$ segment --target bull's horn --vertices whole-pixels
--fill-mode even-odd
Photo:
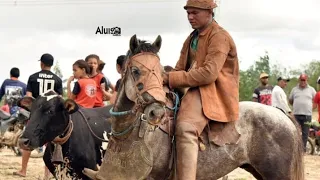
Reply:
[[[93,180],[97,180],[96,177],[96,173],[97,175],[98,171],[95,171],[88,168],[84,168],[84,171],[83,169],[82,173],[87,176],[91,179]]]

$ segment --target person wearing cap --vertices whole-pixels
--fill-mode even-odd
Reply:
[[[55,91],[58,94],[62,96],[63,94],[62,80],[57,75],[52,72],[51,73],[51,68],[53,65],[54,61],[54,57],[50,54],[47,53],[42,55],[40,59],[40,63],[41,71],[35,73],[29,76],[29,78],[27,84],[27,89],[26,96],[36,98],[41,95],[51,90]],[[31,151],[23,150],[22,157],[22,169],[17,172],[14,172],[13,174],[21,177],[25,177],[26,176],[27,166],[31,153]],[[49,175],[49,171],[46,167],[45,170],[45,177]]]
[[[271,106],[272,102],[271,98],[272,94],[273,86],[272,86],[268,84],[269,76],[268,74],[263,72],[263,73],[260,74],[260,81],[261,85],[254,90],[252,98],[252,101]]]
[[[283,89],[287,86],[287,82],[288,82],[291,80],[288,78],[279,77],[277,80],[278,82],[277,86],[276,84],[272,91],[272,99],[271,97],[272,102],[272,106],[277,108],[284,112],[284,113],[289,115],[291,114],[291,110],[288,104],[288,101],[287,96]]]
[[[212,0],[188,0],[184,8],[187,12],[189,22],[194,30],[187,38],[184,43],[180,53],[180,57],[173,71],[167,72],[163,72],[163,80],[164,84],[168,84],[170,88],[188,88],[188,90],[182,99],[177,117],[176,130],[175,134],[177,151],[177,176],[179,180],[196,180],[197,161],[199,148],[198,142],[198,138],[206,126],[216,121],[223,122],[229,122],[238,120],[239,116],[239,67],[236,46],[230,34],[224,29],[213,19],[214,15],[213,9],[218,5]]]
[[[308,84],[308,76],[305,74],[301,74],[299,78],[299,82],[297,86],[292,89],[289,98],[289,103],[294,106],[293,107],[293,114],[296,120],[297,120],[301,127],[302,133],[302,138],[304,145],[304,151],[306,151],[306,147],[310,125],[308,124],[311,122],[312,118],[312,110],[316,108],[316,107],[313,102],[314,102],[314,98],[316,94],[316,92],[314,88]]]

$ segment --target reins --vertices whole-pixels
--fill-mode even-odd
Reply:
[[[146,122],[147,122],[147,119],[145,118],[145,114],[141,113],[142,114],[135,117],[137,117],[135,121],[127,128],[120,132],[118,132],[114,131],[112,127],[111,128],[111,135],[115,136],[116,137],[124,136],[125,135],[131,131],[135,126],[138,120],[140,120]],[[111,112],[111,109],[110,110]]]

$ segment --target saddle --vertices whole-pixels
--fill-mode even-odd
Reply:
[[[199,137],[199,150],[205,150],[205,146],[210,144],[210,143],[214,144],[218,146],[223,146],[229,144],[237,144],[241,135],[238,132],[236,128],[236,121],[226,122],[220,122],[212,120],[210,120],[207,125],[201,133]],[[174,120],[174,112],[172,111],[166,111],[166,118],[161,123],[160,128],[171,136],[175,135],[174,134],[175,121]],[[166,105],[170,107],[174,107],[175,97],[169,91],[169,89],[165,88],[164,89],[167,94],[167,100]]]

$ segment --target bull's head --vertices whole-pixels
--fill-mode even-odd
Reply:
[[[69,121],[69,115],[77,111],[78,110],[78,106],[74,101],[69,99],[65,101],[62,97],[51,91],[41,96],[36,99],[29,97],[25,97],[18,101],[18,106],[30,111],[30,119],[22,136],[19,140],[19,145],[21,149],[31,150],[35,148],[43,146],[46,143],[52,141],[56,137],[62,134],[65,130],[68,125]]]

